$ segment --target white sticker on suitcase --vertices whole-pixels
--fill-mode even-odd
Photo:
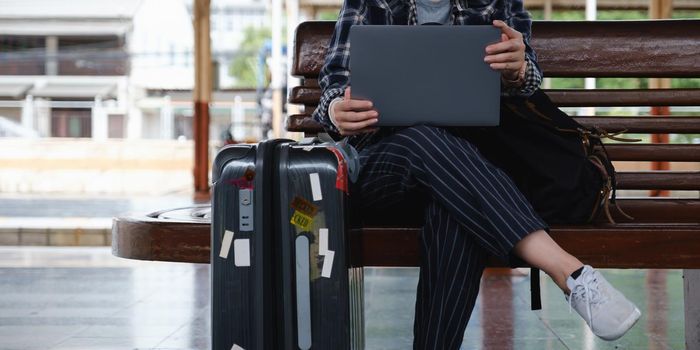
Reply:
[[[245,349],[236,344],[234,344],[231,349],[232,350],[245,350]]]
[[[230,249],[234,234],[232,231],[226,230],[223,237],[219,256],[222,258],[227,259]]]
[[[235,239],[234,242],[234,265],[238,267],[243,267],[250,266],[250,239]]]
[[[327,251],[325,255],[324,256],[324,260],[322,269],[321,276],[327,278],[331,278],[331,275],[334,257],[334,251]]]
[[[319,255],[325,255],[329,251],[328,246],[328,229],[326,228],[323,228],[319,229]]]
[[[327,278],[331,278],[332,267],[334,258],[334,251],[329,250],[329,232],[328,228],[319,228],[319,256],[323,256],[324,260],[322,268],[321,276]]]
[[[317,173],[312,173],[308,176],[310,177],[310,181],[313,201],[318,201],[322,200],[322,195],[320,181],[319,174]]]

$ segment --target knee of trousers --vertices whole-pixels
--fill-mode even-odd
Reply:
[[[444,128],[426,125],[419,125],[406,128],[396,133],[405,137],[403,144],[410,149],[410,152],[422,158],[427,155],[432,159],[440,160],[446,158],[453,158],[454,153],[458,154],[464,152],[471,155],[479,153],[476,147],[469,141],[454,135]]]

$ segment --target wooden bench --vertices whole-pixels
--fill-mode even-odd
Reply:
[[[539,62],[546,77],[623,77],[700,78],[700,20],[671,21],[575,22],[534,22],[532,44],[539,56]],[[695,197],[679,198],[620,198],[619,205],[636,220],[630,221],[616,215],[617,224],[610,224],[602,217],[589,226],[553,226],[552,236],[560,245],[586,263],[602,268],[660,268],[687,269],[685,282],[694,284],[686,298],[686,342],[691,346],[700,347],[700,331],[696,328],[700,317],[700,274],[692,269],[700,269],[700,199]],[[113,229],[113,253],[117,256],[134,259],[208,263],[210,258],[209,220],[206,216],[206,208],[186,209],[154,213],[141,217],[115,218]],[[286,129],[310,135],[322,130],[309,116],[320,98],[317,76],[322,65],[334,22],[305,22],[297,28],[292,74],[301,77],[301,85],[293,88],[289,101],[303,106],[303,113],[288,117]],[[353,229],[350,236],[352,266],[417,266],[419,260],[418,237],[420,230],[415,224],[381,222],[373,226]],[[629,90],[551,90],[547,93],[561,107],[599,106],[700,106],[700,89]],[[659,134],[683,134],[700,133],[700,117],[686,116],[594,116],[576,117],[581,124],[600,127],[610,132],[626,130],[630,133]],[[607,148],[614,161],[700,162],[700,144],[610,144]],[[618,189],[700,191],[700,171],[646,171],[642,172],[619,172]]]

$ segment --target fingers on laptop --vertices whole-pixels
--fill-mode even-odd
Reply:
[[[341,135],[348,136],[375,131],[377,128],[371,126],[377,122],[378,112],[372,109],[373,105],[371,101],[359,100],[353,100],[351,96],[351,87],[345,89],[344,100],[338,104],[339,113],[337,113],[336,118]]]
[[[503,34],[505,34],[511,39],[522,39],[522,33],[521,33],[514,29],[508,26],[504,21],[498,20],[494,20],[493,25],[501,30]]]
[[[365,111],[361,112],[345,111],[341,111],[335,118],[339,124],[347,124],[345,125],[360,123],[366,123],[368,124],[360,127],[363,127],[376,123],[379,115],[376,111]]]
[[[348,111],[353,111],[360,112],[367,111],[372,109],[373,105],[370,101],[360,100],[351,100],[353,99],[347,100],[346,98],[341,106],[339,106],[341,110]]]
[[[522,53],[518,52],[508,52],[494,55],[489,55],[485,57],[484,61],[488,63],[495,63],[516,62],[520,62],[523,58]]]
[[[338,127],[342,135],[351,135],[368,132],[375,130],[371,126],[377,123],[378,119],[377,120],[378,113],[375,111],[366,111],[364,112],[342,112],[336,116],[336,120],[338,123]]]
[[[490,55],[501,54],[499,53],[519,52],[525,50],[525,43],[521,40],[508,40],[504,41],[494,44],[492,44],[486,47],[486,53]]]

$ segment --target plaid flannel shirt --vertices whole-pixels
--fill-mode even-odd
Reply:
[[[336,98],[342,96],[346,87],[350,86],[350,73],[349,69],[350,51],[349,33],[351,26],[367,24],[378,25],[417,25],[415,0],[344,0],[329,46],[324,64],[319,75],[319,82],[322,92],[318,107],[312,115],[315,120],[321,123],[326,130],[332,133],[338,133],[337,129],[330,120],[328,113],[329,104]],[[528,65],[524,83],[521,87],[513,88],[502,85],[502,96],[530,96],[541,84],[542,74],[537,62],[537,55],[529,44],[531,33],[531,19],[529,13],[524,10],[523,0],[452,0],[451,22],[455,25],[480,25],[491,24],[493,20],[502,20],[511,27],[523,34],[526,58]]]

